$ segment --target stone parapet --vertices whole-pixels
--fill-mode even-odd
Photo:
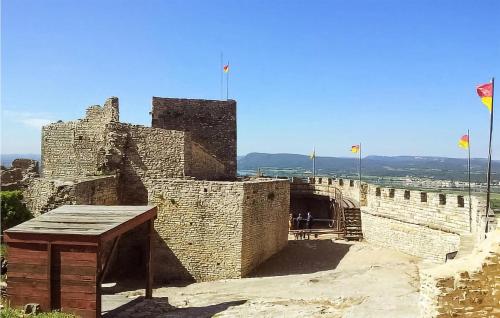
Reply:
[[[476,232],[481,218],[481,213],[485,212],[485,205],[482,199],[474,196],[471,197],[471,210],[469,215],[469,200],[468,196],[431,192],[379,187],[375,185],[368,185],[367,203],[367,207],[371,213],[400,220],[401,221],[428,226],[438,229],[459,234],[464,233]]]
[[[444,263],[446,260],[446,255],[458,251],[460,244],[460,237],[458,234],[447,232],[416,224],[400,221],[393,218],[371,214],[368,209],[362,208],[361,216],[363,237],[369,242],[386,247],[390,247],[402,252],[408,254],[423,258],[438,263]]]

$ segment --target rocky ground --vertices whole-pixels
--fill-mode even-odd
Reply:
[[[192,284],[184,287],[161,287],[154,290],[152,300],[143,300],[144,290],[131,290],[103,296],[103,309],[107,313],[105,317],[302,317],[395,317],[417,317],[419,312],[418,305],[418,274],[417,259],[397,252],[362,242],[350,243],[325,238],[316,240],[290,241],[288,247],[260,266],[250,278],[199,283]]]

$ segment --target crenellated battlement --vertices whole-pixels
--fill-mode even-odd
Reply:
[[[363,236],[368,240],[386,246],[391,246],[403,252],[439,262],[443,262],[448,254],[456,252],[460,249],[462,237],[467,237],[477,243],[484,239],[486,224],[486,204],[483,198],[476,196],[471,196],[470,203],[468,196],[458,194],[413,190],[382,186],[361,182],[357,180],[339,178],[317,177],[301,178],[291,177],[291,193],[295,195],[304,195],[311,194],[332,196],[336,191],[340,191],[344,200],[350,201],[361,208]],[[495,227],[494,218],[489,218],[490,229]]]
[[[359,195],[363,198],[361,206],[376,207],[379,202],[386,201],[404,204],[419,205],[422,207],[435,207],[441,209],[456,209],[461,208],[468,211],[469,207],[469,200],[468,196],[446,193],[442,193],[429,191],[411,190],[402,188],[384,187],[378,185],[361,182],[361,191],[360,188],[360,181],[351,179],[320,177],[309,177],[305,178],[295,177],[291,177],[290,182],[298,189],[302,187],[303,189],[325,186],[335,187],[342,191],[345,196],[359,201]],[[486,207],[484,199],[473,195],[471,198],[471,207],[475,210]]]

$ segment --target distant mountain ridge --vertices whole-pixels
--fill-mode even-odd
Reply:
[[[457,180],[463,178],[467,171],[467,159],[459,158],[436,157],[426,156],[377,156],[373,155],[362,158],[362,170],[365,175],[380,176],[403,176],[431,177],[441,179],[452,179]],[[312,170],[312,162],[308,155],[281,153],[276,154],[260,153],[250,153],[238,159],[238,170],[255,170],[260,168],[295,169]],[[336,157],[324,157],[318,156],[316,159],[316,168],[318,172],[340,174],[356,174],[358,170],[358,158]],[[487,159],[481,158],[473,158],[471,161],[471,173],[474,179],[482,180],[487,168]],[[500,173],[500,161],[495,159],[492,163],[492,171],[493,179],[498,179],[498,173]]]
[[[363,174],[372,176],[401,177],[407,176],[428,177],[439,179],[465,180],[467,168],[467,158],[456,158],[425,156],[384,156],[370,155],[362,158],[362,168]],[[284,169],[294,169],[308,171],[312,171],[312,162],[308,155],[284,153],[271,154],[267,153],[250,153],[243,156],[238,156],[238,170],[254,170],[267,168]],[[358,170],[358,159],[353,157],[329,157],[317,156],[316,161],[316,168],[319,173],[327,174],[350,175],[356,174]],[[472,180],[484,182],[487,166],[487,158],[471,158],[471,170]],[[41,160],[41,154],[1,154],[1,162],[3,166],[9,167],[14,159],[23,158]],[[492,160],[492,180],[498,182],[500,178],[500,160]]]

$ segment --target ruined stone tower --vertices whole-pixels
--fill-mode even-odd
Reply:
[[[290,188],[288,180],[258,180],[243,182],[236,179],[236,102],[193,99],[153,98],[152,127],[133,125],[119,122],[119,98],[111,97],[102,106],[89,106],[85,117],[76,121],[53,123],[42,129],[42,153],[43,177],[32,180],[25,196],[29,207],[37,215],[64,204],[134,205],[155,204],[159,209],[155,228],[157,232],[155,266],[155,277],[161,281],[174,279],[209,280],[245,276],[261,263],[287,244]],[[139,234],[121,241],[121,252],[128,253],[142,239]]]

